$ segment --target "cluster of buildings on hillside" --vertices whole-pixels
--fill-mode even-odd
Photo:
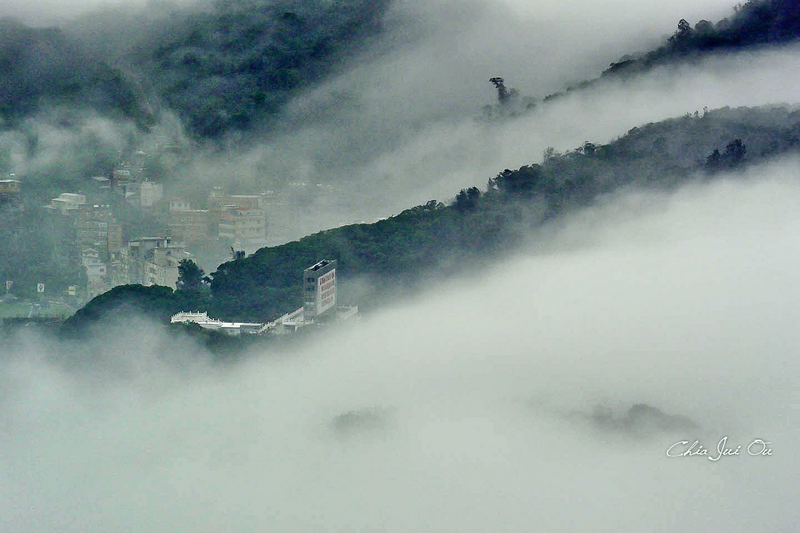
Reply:
[[[85,288],[79,274],[74,277],[77,286],[70,286],[69,294],[90,299],[118,285],[134,283],[164,285],[175,288],[178,277],[178,264],[183,259],[204,256],[199,262],[213,266],[226,259],[229,249],[252,251],[264,246],[278,244],[297,237],[297,228],[291,227],[307,197],[332,198],[325,185],[291,183],[281,195],[270,191],[254,194],[230,194],[216,186],[203,196],[196,191],[188,191],[191,200],[168,190],[147,167],[148,155],[138,150],[115,166],[110,175],[90,177],[80,191],[63,191],[42,207],[47,213],[41,233],[54,242],[53,261],[62,272],[85,272]],[[0,205],[12,204],[24,211],[22,199],[23,184],[12,174],[8,179],[0,180]],[[54,295],[48,282],[47,294]]]
[[[358,315],[358,306],[337,306],[336,260],[323,260],[303,271],[303,286],[304,306],[286,314],[271,322],[263,323],[229,322],[209,317],[206,312],[179,312],[171,317],[171,323],[194,323],[205,329],[217,331],[234,336],[245,334],[266,335],[282,335],[295,332],[304,327],[328,323],[332,321],[342,321],[350,319]]]
[[[173,238],[189,243],[218,237],[229,240],[238,246],[255,245],[264,247],[267,243],[267,207],[273,199],[271,194],[265,193],[258,195],[230,195],[222,193],[218,187],[210,193],[204,209],[193,209],[189,202],[182,199],[173,199],[169,201],[167,226]]]
[[[209,199],[209,209],[192,209],[188,202],[178,199],[159,202],[163,197],[159,189],[147,189],[148,204],[157,198],[149,207],[151,220],[159,230],[156,236],[140,236],[134,232],[141,231],[133,224],[126,224],[111,205],[88,202],[86,195],[74,193],[62,193],[45,207],[53,213],[52,223],[59,226],[60,242],[65,261],[78,257],[87,275],[87,297],[91,298],[117,285],[133,283],[166,285],[175,289],[178,278],[178,265],[181,260],[193,257],[186,248],[194,244],[220,239],[237,248],[267,246],[267,219],[261,195],[224,195],[214,190]],[[164,209],[159,212],[154,211],[154,205]],[[137,196],[138,202],[144,196]]]
[[[60,209],[52,208],[54,212],[50,225],[58,230],[57,253],[65,264],[73,264],[76,257],[86,274],[86,297],[90,299],[118,285],[137,283],[145,285],[163,285],[175,288],[178,278],[178,265],[182,259],[192,258],[184,243],[177,242],[170,236],[141,237],[125,238],[125,225],[119,221],[110,205],[86,204],[83,195],[63,194],[53,200]]]
[[[151,182],[130,182],[130,171],[115,170],[113,179],[99,177],[91,178],[95,189],[88,194],[76,193],[62,193],[43,207],[50,213],[48,230],[56,237],[56,253],[62,263],[83,268],[86,274],[85,297],[90,299],[118,285],[136,283],[148,285],[161,284],[175,288],[178,277],[178,264],[180,260],[190,258],[185,245],[174,240],[166,230],[153,237],[139,236],[135,221],[127,221],[121,211],[129,206],[135,209],[155,209],[163,198],[163,185]],[[151,212],[144,215],[152,217],[157,213]]]
[[[144,154],[138,151],[132,159],[135,164],[120,164],[109,177],[92,177],[89,186],[81,193],[65,192],[52,199],[44,208],[51,213],[48,231],[57,237],[56,253],[59,263],[85,269],[86,277],[85,297],[89,299],[118,285],[136,283],[147,285],[164,285],[175,289],[178,279],[178,266],[181,260],[192,258],[191,247],[219,241],[238,249],[254,249],[268,245],[268,209],[280,212],[280,200],[273,192],[254,195],[230,195],[214,187],[203,206],[194,206],[184,198],[166,196],[163,184],[150,180],[144,168]],[[145,231],[153,236],[141,235]]]

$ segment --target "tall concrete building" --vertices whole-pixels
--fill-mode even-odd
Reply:
[[[303,271],[304,301],[304,319],[312,319],[321,315],[332,309],[335,311],[336,305],[336,272],[337,260],[323,260]]]
[[[88,248],[81,251],[81,262],[86,272],[87,278],[87,298],[91,299],[109,290],[110,286],[108,280],[107,264],[102,259],[99,250]]]
[[[122,250],[121,258],[123,273],[129,283],[136,283],[146,285],[161,285],[168,286],[174,289],[178,278],[178,265],[180,260],[192,257],[185,250],[185,246],[181,244],[173,244],[169,237],[144,237],[129,241],[128,245]]]
[[[164,188],[163,184],[146,181],[139,184],[139,207],[146,208],[152,207],[156,204],[163,198]]]
[[[229,239],[242,244],[252,243],[260,245],[266,245],[266,219],[264,211],[257,209],[246,209],[235,207],[225,207],[219,216],[219,237]]]
[[[191,258],[191,256],[185,249],[183,245],[172,245],[167,248],[157,248],[152,250],[152,254],[144,264],[144,274],[143,285],[147,286],[154,285],[159,285],[177,289],[177,284],[179,277],[179,265],[181,260]]]
[[[256,246],[267,246],[267,218],[261,197],[257,195],[230,195],[222,193],[218,187],[208,196],[208,209],[217,215],[219,232],[219,238],[228,239],[241,246],[251,245]]]
[[[180,242],[189,243],[206,240],[216,236],[218,223],[215,213],[208,210],[196,210],[187,209],[183,210],[175,210],[170,212],[168,218],[168,227],[172,238]]]
[[[78,250],[92,248],[100,252],[101,261],[108,261],[111,255],[120,251],[122,236],[122,227],[117,223],[110,206],[85,204],[80,206],[76,213],[74,225],[75,225]]]
[[[207,204],[210,209],[216,209],[221,210],[225,207],[235,207],[244,210],[249,210],[261,208],[259,195],[229,195],[221,192],[220,188],[215,188],[209,195]]]

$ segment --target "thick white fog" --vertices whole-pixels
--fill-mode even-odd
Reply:
[[[457,17],[452,3],[424,8],[414,2],[399,3],[380,52],[367,53],[343,73],[294,99],[284,112],[279,131],[241,157],[231,159],[228,152],[218,157],[198,158],[188,172],[191,179],[215,180],[220,174],[235,176],[249,186],[274,189],[288,182],[333,184],[335,195],[321,194],[310,218],[297,221],[298,236],[327,227],[387,216],[431,199],[448,200],[464,187],[482,186],[500,170],[540,161],[542,152],[551,146],[559,150],[575,149],[585,141],[605,143],[644,123],[708,109],[799,102],[800,93],[793,74],[800,66],[800,51],[795,46],[708,57],[697,63],[659,69],[627,81],[604,82],[543,105],[541,98],[577,81],[593,78],[624,53],[653,48],[673,29],[672,19],[659,9],[645,7],[636,22],[627,3],[584,7],[587,18],[575,18],[576,6],[548,7],[546,20],[517,4],[471,6]],[[482,106],[496,103],[496,93],[488,78],[500,75],[524,96],[537,97],[539,108],[515,119],[488,123],[480,120]],[[704,14],[714,20],[730,12],[721,5],[670,6],[694,22]]]
[[[466,278],[431,280],[427,296],[386,309],[349,328],[329,331],[324,337],[278,354],[261,349],[234,366],[215,366],[195,347],[137,322],[89,345],[57,345],[31,340],[3,358],[0,375],[0,528],[4,531],[548,531],[795,531],[800,465],[794,451],[800,437],[798,263],[800,256],[800,160],[788,159],[712,182],[688,184],[672,194],[628,191],[553,224],[516,257]],[[630,406],[641,403],[693,420],[697,429],[627,429],[622,423]],[[89,371],[48,362],[85,350],[101,357]],[[666,457],[673,444],[697,439],[709,450],[709,456]],[[770,442],[773,456],[750,456],[746,448],[757,438]],[[722,437],[741,454],[710,461]],[[591,417],[599,407],[612,417],[610,422]]]
[[[712,57],[700,63],[659,69],[629,81],[604,82],[587,90],[575,92],[513,120],[487,124],[474,119],[480,115],[477,105],[468,116],[432,119],[414,113],[435,112],[438,100],[417,99],[387,91],[363,92],[336,108],[333,119],[276,139],[262,159],[268,176],[296,176],[297,180],[317,180],[350,185],[324,221],[327,226],[347,221],[385,216],[432,199],[451,199],[461,187],[482,186],[501,170],[541,161],[542,153],[550,145],[560,151],[574,149],[586,141],[608,143],[634,127],[693,112],[722,107],[753,106],[800,102],[800,91],[793,75],[800,67],[800,50],[796,47],[769,50]],[[352,74],[333,82],[335,87],[325,86],[307,98],[325,98],[353,82]],[[360,161],[337,160],[328,174],[319,170],[321,164],[364,150],[371,152]],[[472,85],[482,87],[487,102],[492,102],[493,90],[486,75]],[[409,107],[395,116],[391,112],[401,105]],[[297,168],[289,162],[304,162]],[[509,73],[509,85],[515,85]]]
[[[419,0],[397,0],[386,17],[384,33],[351,57],[339,74],[297,96],[286,109],[273,133],[243,152],[240,139],[231,140],[231,149],[211,155],[199,150],[180,177],[184,186],[237,183],[240,191],[279,190],[288,182],[333,184],[334,194],[319,194],[313,218],[291,221],[299,236],[318,229],[386,216],[433,198],[447,200],[464,187],[483,184],[500,170],[537,161],[546,147],[573,148],[586,140],[604,142],[647,120],[658,120],[691,110],[730,104],[721,95],[740,85],[744,103],[758,105],[775,101],[763,98],[768,82],[744,60],[734,60],[738,65],[708,66],[709,71],[723,73],[723,79],[706,79],[700,88],[691,80],[705,76],[706,68],[683,73],[687,79],[676,83],[672,74],[650,76],[644,87],[606,87],[551,105],[509,124],[478,124],[482,106],[497,102],[489,77],[501,76],[522,95],[540,98],[573,83],[593,78],[624,54],[652,49],[675,30],[679,18],[717,20],[733,12],[729,0],[662,2],[532,2],[513,0],[424,2]],[[22,133],[7,133],[2,137],[11,148],[12,171],[20,177],[30,173],[46,174],[56,159],[79,172],[83,161],[72,163],[84,143],[103,143],[119,150],[125,148],[135,129],[131,124],[102,124],[119,130],[98,138],[96,117],[86,117],[82,135],[63,127],[61,118],[43,113],[25,125],[26,135],[39,138],[38,150],[31,156]],[[113,0],[90,2],[7,2],[0,6],[0,15],[15,15],[36,26],[59,22],[69,30],[68,19],[100,6],[115,6]],[[145,149],[182,140],[191,147],[169,111],[162,110],[160,127],[138,144]],[[796,84],[787,84],[776,99],[795,101]],[[784,57],[765,55],[763,61],[783,67]],[[644,105],[621,105],[635,95]],[[161,6],[166,3],[141,1],[139,5]]]
[[[670,194],[628,190],[548,226],[513,258],[460,279],[430,279],[427,294],[366,317],[359,323],[282,351],[261,347],[238,364],[220,365],[193,342],[166,334],[159,325],[136,321],[110,328],[107,336],[80,345],[27,337],[0,348],[0,531],[50,532],[85,531],[675,531],[794,531],[799,523],[800,463],[792,453],[800,436],[799,360],[800,160],[786,159],[711,182],[689,184]],[[533,3],[514,0],[426,2],[398,0],[387,21],[387,35],[340,74],[302,94],[286,108],[278,133],[253,148],[198,156],[185,172],[191,183],[230,178],[258,191],[294,181],[333,184],[336,192],[320,201],[312,219],[295,221],[298,233],[388,215],[433,198],[447,200],[463,187],[482,186],[500,170],[539,161],[544,149],[571,150],[587,140],[606,143],[635,126],[701,109],[800,101],[800,49],[792,47],[716,57],[571,94],[512,121],[478,122],[481,106],[496,102],[489,77],[502,76],[523,95],[540,97],[597,74],[625,53],[653,48],[684,18],[716,20],[730,14],[730,1]],[[25,125],[38,135],[41,150],[30,157],[22,133],[3,133],[17,173],[50,167],[66,154],[81,153],[81,138],[44,115]],[[0,11],[37,26],[55,23],[100,3],[10,1]],[[83,136],[122,146],[134,132],[133,126],[87,116]],[[642,403],[698,425],[660,429],[657,415],[642,427],[630,424],[630,407]],[[740,454],[712,461],[706,456],[666,457],[669,448],[682,453],[697,438],[714,458],[722,437]],[[179,136],[180,127],[169,113],[144,147]],[[759,438],[769,442],[773,456],[750,456],[747,446]]]

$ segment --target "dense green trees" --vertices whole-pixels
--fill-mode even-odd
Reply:
[[[179,262],[178,270],[179,274],[177,285],[177,290],[199,290],[203,287],[204,279],[204,272],[192,259],[184,259]]]
[[[472,210],[477,206],[477,203],[481,196],[481,191],[476,187],[469,187],[471,188],[461,190],[456,196],[454,206],[457,211],[462,214]]]
[[[138,41],[129,58],[152,82],[153,87],[184,120],[192,133],[201,138],[214,138],[232,130],[246,129],[273,117],[296,91],[317,81],[341,62],[350,48],[379,29],[390,0],[350,0],[339,2],[327,2],[323,0],[285,0],[278,2],[263,0],[229,0],[215,3],[212,9],[176,19],[167,27],[157,27],[158,38]]]
[[[733,169],[740,165],[744,160],[746,153],[746,148],[741,139],[735,139],[726,145],[724,153],[715,148],[711,154],[706,159],[706,169],[710,171],[716,171],[726,169]]]
[[[80,110],[91,109],[110,116],[131,118],[142,126],[152,123],[153,118],[141,100],[141,95],[125,77],[122,72],[84,50],[60,30],[55,28],[39,29],[29,28],[14,19],[0,19],[0,126],[7,128],[14,125],[46,104],[67,106]]]
[[[108,322],[117,320],[122,321],[128,320],[134,312],[167,323],[172,315],[183,310],[207,310],[210,300],[210,295],[201,291],[174,291],[170,288],[161,286],[123,285],[114,288],[108,292],[98,296],[64,323],[61,331],[68,336],[77,336],[90,333],[93,328],[99,327]]]

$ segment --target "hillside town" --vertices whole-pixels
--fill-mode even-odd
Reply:
[[[31,211],[41,211],[41,227],[35,229],[34,240],[40,235],[49,239],[51,257],[60,274],[59,279],[49,279],[45,274],[33,279],[28,276],[6,272],[1,282],[5,290],[0,296],[6,303],[25,296],[37,305],[58,302],[76,307],[116,286],[130,284],[161,285],[176,289],[179,277],[179,263],[189,258],[210,272],[220,263],[265,246],[285,242],[293,236],[287,223],[302,204],[301,194],[310,186],[305,183],[291,183],[280,194],[273,191],[240,191],[248,194],[234,194],[218,186],[196,187],[184,195],[186,188],[172,187],[147,166],[152,157],[141,151],[135,151],[115,165],[108,176],[93,176],[85,180],[79,190],[64,190],[42,205],[32,204],[33,195],[26,188],[25,183],[12,174],[0,181],[0,207],[7,215],[5,225],[27,225],[25,216],[32,217]],[[22,229],[7,228],[11,236],[21,235]],[[18,249],[32,244],[23,242]],[[36,296],[30,299],[34,287]]]

